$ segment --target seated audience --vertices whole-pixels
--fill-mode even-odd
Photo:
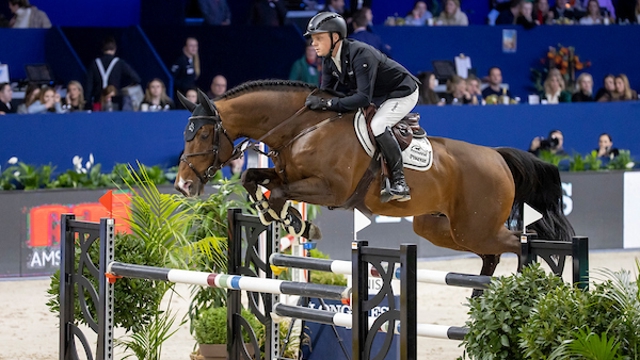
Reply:
[[[191,88],[193,89],[188,89],[184,95],[186,99],[193,103],[194,104],[198,104],[198,90],[195,88]]]
[[[612,20],[612,24],[616,19],[616,12],[615,7],[612,0],[598,0],[600,9],[603,16],[607,16]],[[581,8],[585,10],[586,13],[588,13],[588,6],[589,0],[581,0],[576,2],[576,6],[581,1]]]
[[[603,80],[603,87],[599,89],[595,96],[595,100],[599,102],[608,102],[616,100],[617,95],[615,85],[615,76],[611,74],[607,74]]]
[[[436,23],[437,25],[454,26],[468,26],[469,23],[467,15],[461,11],[460,6],[459,0],[445,0],[444,5],[444,10],[437,19]]]
[[[555,22],[561,24],[573,24],[577,20],[577,16],[573,7],[571,7],[567,0],[556,0],[555,5],[552,10],[554,17]]]
[[[382,39],[376,34],[370,31],[367,26],[368,22],[366,15],[364,11],[360,10],[355,13],[353,17],[352,23],[353,27],[353,33],[350,34],[349,37],[360,41],[370,45],[383,53],[391,58],[391,48],[388,44],[384,44]]]
[[[5,82],[6,83],[0,83],[0,115],[12,114],[17,112],[17,105],[13,101],[13,92],[10,84]]]
[[[40,86],[33,83],[29,83],[25,92],[24,102],[18,106],[17,111],[18,114],[28,114],[28,107],[32,104],[39,99],[41,90]]]
[[[289,76],[289,80],[296,80],[301,81],[318,86],[320,81],[318,67],[318,58],[315,50],[310,41],[308,41],[305,50],[305,54],[300,58],[294,62],[291,68]]]
[[[480,81],[475,75],[469,75],[466,80],[467,84],[467,90],[471,97],[471,105],[484,105],[483,98],[481,90]]]
[[[51,23],[46,13],[34,6],[30,5],[28,0],[9,0],[9,7],[14,16],[9,22],[9,27],[14,28],[51,28]]]
[[[94,104],[94,111],[102,111],[107,112],[118,111],[120,108],[116,98],[118,94],[117,88],[113,85],[109,85],[102,90],[99,104]]]
[[[551,69],[548,74],[543,85],[544,89],[544,93],[542,94],[541,99],[546,100],[548,104],[554,104],[571,102],[571,93],[565,90],[565,83],[563,77],[558,69]]]
[[[510,4],[508,9],[501,11],[495,22],[496,25],[511,25],[516,24],[516,19],[520,16],[521,10],[521,6],[524,0],[511,0]]]
[[[227,82],[226,78],[222,75],[216,75],[212,80],[210,87],[210,90],[206,93],[210,99],[215,99],[221,96],[226,92],[227,88]]]
[[[198,0],[199,7],[201,11],[204,20],[204,24],[209,25],[231,25],[231,13],[228,5],[227,0]]]
[[[599,136],[598,147],[595,151],[597,151],[597,158],[605,158],[611,160],[615,157],[619,155],[619,150],[613,147],[612,137],[607,133],[603,133]]]
[[[83,111],[85,110],[86,102],[84,98],[84,91],[82,86],[79,82],[74,80],[69,82],[67,86],[67,93],[64,99],[62,99],[62,107],[66,112]]]
[[[347,21],[348,17],[345,11],[345,0],[327,0],[324,7],[322,8],[321,12],[333,12],[341,15]]]
[[[285,0],[254,0],[251,9],[249,22],[251,25],[266,26],[281,26],[285,24],[287,9],[285,4]]]
[[[551,130],[546,140],[543,136],[536,137],[531,141],[530,146],[528,151],[537,156],[540,156],[541,151],[548,151],[552,154],[560,156],[569,156],[566,152],[563,147],[564,138],[562,132],[559,130]]]
[[[587,73],[582,73],[578,78],[576,82],[577,84],[577,91],[573,94],[571,98],[571,102],[591,102],[595,101],[593,97],[593,79],[591,75]]]
[[[155,78],[149,82],[146,90],[144,99],[141,105],[141,111],[149,111],[153,112],[173,110],[175,107],[173,102],[166,93],[166,88],[162,80]]]
[[[491,95],[500,96],[505,95],[512,99],[510,91],[500,86],[503,80],[500,68],[496,67],[489,68],[488,79],[488,86],[482,91],[482,95],[485,100]]]
[[[432,14],[427,10],[427,6],[425,1],[419,0],[415,2],[415,3],[413,8],[409,14],[405,17],[405,25],[410,26],[422,26],[427,25],[428,20],[433,18]]]
[[[622,101],[638,100],[638,96],[636,91],[630,88],[630,85],[627,76],[624,74],[620,74],[615,77],[615,91],[617,95],[617,100]]]
[[[459,105],[468,104],[472,103],[472,98],[468,91],[467,91],[465,79],[455,74],[447,83],[447,93],[444,94],[444,98],[447,105]]]
[[[34,102],[26,109],[29,114],[43,114],[52,112],[53,113],[63,113],[65,112],[62,108],[60,95],[51,87],[45,87],[40,93],[39,99]]]
[[[435,91],[435,87],[437,86],[437,81],[435,76],[432,72],[426,71],[427,72],[422,72],[417,75],[420,82],[419,88],[420,92],[419,91],[418,105],[445,105],[445,101],[441,101],[440,97],[438,95]]]
[[[587,12],[586,16],[582,17],[579,22],[582,25],[599,25],[604,23],[604,19],[601,13],[600,6],[598,0],[589,0],[587,7]]]
[[[537,25],[552,24],[554,19],[554,15],[552,11],[550,11],[548,0],[536,0],[534,14],[534,19]]]
[[[519,15],[516,20],[516,24],[521,25],[527,30],[536,27],[537,24],[533,16],[533,3],[529,1],[523,1],[520,7],[520,11]]]

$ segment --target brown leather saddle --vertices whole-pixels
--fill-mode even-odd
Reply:
[[[411,143],[414,137],[417,138],[421,138],[426,137],[426,131],[419,126],[420,114],[416,113],[409,113],[392,128],[392,132],[398,141],[400,148],[404,151]],[[369,136],[373,144],[376,145],[375,139],[371,129],[371,121],[377,110],[377,108],[374,104],[370,104],[367,108],[363,109],[363,111],[366,121]]]

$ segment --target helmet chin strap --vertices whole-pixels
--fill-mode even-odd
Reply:
[[[333,53],[335,46],[343,39],[339,39],[339,40],[334,42],[333,37],[334,36],[332,36],[334,32],[330,32],[329,34],[331,41],[331,47],[329,52],[329,56],[332,57],[333,57]]]

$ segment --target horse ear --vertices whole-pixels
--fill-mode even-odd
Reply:
[[[197,105],[188,100],[179,90],[177,93],[179,101],[180,101],[183,106],[191,112],[193,113],[193,112]]]
[[[209,98],[202,90],[198,89],[198,100],[201,106],[206,110],[208,114],[214,116],[218,115],[217,109],[216,109],[214,104]]]

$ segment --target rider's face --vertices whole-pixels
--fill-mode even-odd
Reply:
[[[331,41],[329,33],[320,33],[311,35],[312,39],[312,45],[316,52],[318,56],[325,57],[323,56],[328,56],[331,49]]]

